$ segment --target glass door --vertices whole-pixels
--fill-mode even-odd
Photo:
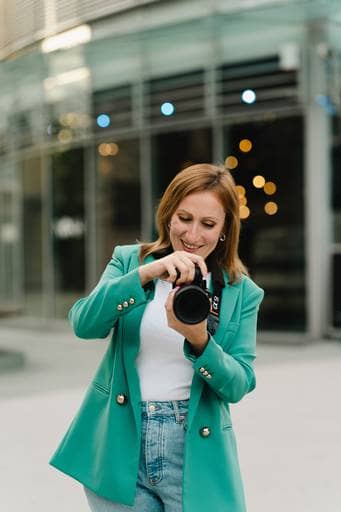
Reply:
[[[242,223],[240,253],[242,259],[249,269],[251,275],[259,285],[265,289],[265,298],[260,312],[259,325],[261,330],[295,331],[306,331],[306,299],[304,237],[303,126],[302,117],[278,117],[272,113],[263,120],[232,125],[225,128],[225,165],[230,168],[238,186],[241,206]]]
[[[52,195],[53,199],[52,218],[52,230],[54,265],[55,313],[56,317],[64,318],[73,302],[84,293],[85,285],[85,242],[84,167],[83,148],[74,148],[66,151],[55,153],[52,157]]]

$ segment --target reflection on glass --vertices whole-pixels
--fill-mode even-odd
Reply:
[[[52,233],[54,244],[54,267],[55,301],[56,317],[65,317],[72,303],[84,292],[85,278],[85,254],[84,237],[85,233],[84,204],[84,167],[83,150],[79,148],[57,153],[52,156],[53,220]]]
[[[341,117],[333,117],[333,137],[332,160],[332,205],[334,221],[334,243],[341,244],[341,175],[340,171],[341,165]]]
[[[12,180],[1,182],[1,174],[0,177],[0,316],[18,312],[21,306],[19,293],[20,287],[17,262],[18,261],[19,237],[15,206],[18,200],[15,196],[15,186],[11,187]]]
[[[98,273],[102,271],[110,258],[114,247],[119,244],[134,243],[140,238],[141,228],[141,206],[140,199],[141,191],[139,161],[139,143],[137,139],[119,141],[105,140],[96,146],[97,163],[96,168],[97,172],[96,217],[97,249],[99,256]]]
[[[224,148],[225,153],[234,153],[239,160],[238,185],[244,187],[247,198],[247,206],[241,206],[242,223],[240,253],[256,282],[265,289],[265,297],[260,312],[259,325],[262,330],[279,330],[304,331],[306,327],[304,236],[303,221],[303,192],[302,119],[298,117],[277,119],[271,118],[263,121],[234,125],[226,128],[226,139],[230,144]],[[252,152],[246,153],[239,149],[240,140],[244,139],[246,134],[253,142]],[[277,188],[270,186],[268,191],[263,189],[267,182],[276,183]],[[263,175],[261,181],[258,173],[261,168]],[[268,201],[268,192],[272,192],[272,199]],[[254,176],[258,177],[254,184]],[[250,208],[248,213],[244,208]]]
[[[194,163],[207,162],[212,162],[212,133],[210,128],[199,128],[186,131],[169,132],[156,135],[152,138],[152,157],[154,188],[155,188],[153,196],[159,199],[165,189],[174,176],[182,169]]]

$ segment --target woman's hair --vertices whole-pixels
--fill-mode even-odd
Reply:
[[[240,277],[242,273],[249,274],[238,256],[238,249],[240,229],[239,198],[234,180],[229,172],[222,166],[203,163],[189,166],[177,174],[168,186],[161,199],[156,214],[156,225],[159,235],[157,240],[151,243],[145,243],[141,245],[140,254],[141,263],[146,256],[161,251],[168,251],[171,247],[169,228],[170,220],[182,200],[190,194],[203,191],[209,191],[215,193],[223,206],[225,213],[225,223],[222,231],[225,235],[225,241],[219,241],[213,252],[217,262],[228,274],[230,283],[236,282]]]

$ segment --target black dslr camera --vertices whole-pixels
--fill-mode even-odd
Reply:
[[[193,283],[181,285],[174,295],[173,309],[176,317],[182,322],[188,324],[196,324],[201,322],[208,316],[210,309],[209,293],[206,287],[206,282],[203,278],[200,268],[196,264],[195,269],[195,275]],[[173,282],[173,288],[177,285]]]

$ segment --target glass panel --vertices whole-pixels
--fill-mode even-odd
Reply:
[[[15,169],[11,163],[3,161],[0,167],[0,316],[5,316],[9,314],[21,313],[22,309],[21,300],[21,279],[19,251],[20,249],[20,240],[18,226],[19,207],[18,192]]]
[[[56,317],[65,317],[72,303],[84,292],[85,284],[85,231],[84,208],[84,166],[83,149],[78,148],[54,154],[52,158],[53,213],[53,235],[55,297]]]
[[[242,223],[240,254],[257,283],[265,289],[265,298],[260,312],[259,327],[264,330],[277,330],[304,331],[306,324],[305,295],[305,277],[303,199],[303,129],[301,117],[281,118],[273,116],[263,121],[234,125],[225,129],[226,157],[235,157],[225,161],[228,167],[233,167],[232,171],[237,184],[241,186],[240,195],[242,204],[241,213],[245,218]]]
[[[333,220],[333,229],[334,253],[332,259],[332,315],[331,315],[333,327],[339,329],[341,328],[341,291],[340,287],[341,271],[341,175],[340,171],[341,161],[341,117],[336,115],[333,119],[332,167],[332,187],[331,191]]]
[[[340,244],[341,244],[341,175],[340,171],[341,165],[341,117],[334,117],[333,122],[333,134],[332,157],[332,201],[334,233],[334,242]]]
[[[23,203],[22,216],[23,236],[24,298],[24,306],[25,314],[30,315],[41,316],[42,312],[42,271],[43,267],[42,254],[42,198],[41,179],[42,177],[41,162],[39,157],[25,159],[22,163],[22,185]]]
[[[176,174],[182,169],[194,163],[205,162],[212,162],[212,133],[210,128],[199,128],[191,130],[162,133],[154,136],[152,140],[152,161],[153,169],[154,191],[153,197],[158,200],[169,183]]]
[[[97,160],[97,202],[96,206],[97,214],[97,223],[96,227],[97,245],[99,256],[98,272],[102,271],[110,258],[114,247],[119,244],[133,243],[140,237],[141,229],[141,205],[140,198],[141,192],[139,162],[139,139],[116,141],[106,140],[98,144],[96,148]]]

